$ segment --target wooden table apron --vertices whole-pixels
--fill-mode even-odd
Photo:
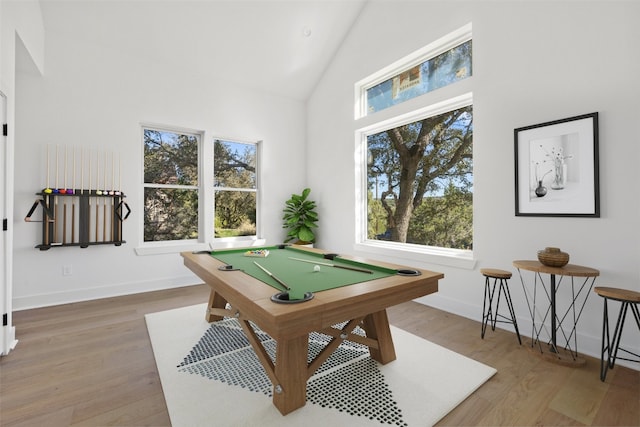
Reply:
[[[552,352],[558,353],[557,340],[557,328],[561,327],[562,321],[573,307],[574,311],[574,322],[572,330],[568,338],[565,336],[567,349],[571,352],[572,358],[577,358],[577,341],[576,326],[590,292],[595,282],[595,278],[600,274],[598,270],[588,267],[570,264],[560,267],[554,267],[546,266],[538,261],[530,260],[517,260],[513,262],[513,266],[518,269],[523,288],[532,319],[533,324],[532,339],[532,347],[534,343],[533,335],[537,333],[536,341],[538,341],[539,333],[544,325],[544,318],[538,332],[535,328],[535,295],[533,310],[531,307],[522,275],[520,270],[525,270],[534,272],[536,276],[544,287],[544,283],[541,274],[549,274],[550,278],[550,291],[548,295],[551,313],[551,339],[550,343]],[[568,276],[572,278],[572,301],[569,308],[562,319],[557,319],[556,294],[560,283],[556,284],[556,276]],[[575,304],[580,294],[588,283],[590,278],[592,279],[577,316],[575,316]],[[573,281],[573,277],[581,277],[585,278],[576,296]],[[571,350],[570,341],[572,336],[574,336],[576,350]]]
[[[212,288],[206,318],[210,322],[226,317],[237,317],[246,335],[274,386],[273,403],[283,415],[302,407],[306,401],[306,382],[340,343],[345,339],[368,345],[372,359],[384,364],[394,360],[396,356],[385,308],[437,292],[439,280],[445,276],[441,273],[417,269],[421,274],[417,276],[405,276],[397,275],[363,282],[315,293],[314,298],[308,301],[294,304],[280,304],[272,302],[270,297],[279,291],[240,271],[221,271],[217,268],[226,265],[208,254],[183,252],[184,264]],[[315,359],[308,363],[308,335],[315,331],[330,335],[334,338]],[[249,322],[253,323],[277,341],[275,364],[259,341]],[[396,269],[406,269],[406,267],[376,261],[370,263]],[[361,326],[367,335],[363,337],[350,333],[356,326]],[[346,322],[342,329],[331,327]],[[357,261],[367,263],[364,259],[352,258]],[[309,250],[319,252],[318,248]]]

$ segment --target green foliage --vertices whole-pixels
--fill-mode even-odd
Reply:
[[[367,235],[369,239],[376,239],[376,236],[383,234],[387,229],[387,220],[386,213],[380,201],[373,198],[371,193],[369,190],[368,195],[367,211],[368,209],[368,228]]]
[[[179,185],[198,186],[198,168],[197,164],[198,142],[198,137],[194,135],[187,135],[149,129],[144,129],[144,182],[148,184],[159,184],[159,187],[146,187],[144,193],[144,241],[164,241],[194,239],[198,239],[198,191],[193,189],[173,188],[160,187],[164,185]]]
[[[317,227],[318,216],[316,210],[316,205],[315,201],[309,200],[307,198],[311,190],[308,188],[305,188],[301,195],[292,194],[290,199],[285,202],[285,207],[283,211],[283,228],[287,228],[288,232],[284,241],[288,242],[292,240],[297,239],[303,243],[311,243],[315,242],[315,234],[313,229]]]
[[[368,203],[368,238],[382,238],[398,242],[464,249],[472,247],[472,208],[473,174],[472,149],[473,131],[472,106],[467,106],[368,136],[368,179],[369,191],[375,193],[376,198]],[[380,223],[385,223],[385,231],[380,231]]]
[[[256,228],[255,224],[248,221],[244,221],[236,228],[231,229],[227,229],[220,227],[216,227],[215,232],[217,237],[223,238],[226,237],[252,236],[256,235]]]
[[[145,198],[144,208],[144,241],[164,241],[194,239],[198,239],[198,197],[196,190],[189,190],[154,188],[145,188],[144,194]]]
[[[240,233],[239,229],[244,226],[244,233],[248,230],[246,223],[252,224],[253,234],[237,234],[240,235],[255,235],[256,221],[256,195],[254,192],[234,191],[215,191],[215,217],[216,233],[218,228],[225,229],[236,229]]]
[[[144,182],[158,184],[198,185],[198,138],[194,135],[188,135],[145,129],[144,134]]]
[[[229,142],[218,140],[214,140],[214,187],[239,188],[256,188],[256,149],[254,145]]]
[[[473,209],[471,193],[451,185],[445,190],[444,195],[439,197],[427,197],[415,212],[409,227],[407,242],[439,247],[459,249],[472,249],[473,230],[472,223]]]
[[[216,189],[215,194],[215,232],[217,237],[247,236],[256,234],[256,150],[255,145],[214,140],[214,185]]]

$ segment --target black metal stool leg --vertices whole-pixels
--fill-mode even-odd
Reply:
[[[609,327],[608,316],[608,299],[604,296],[603,309],[603,321],[602,330],[601,353],[600,376],[601,381],[605,381],[606,376],[609,365],[610,343]],[[605,360],[605,352],[606,354],[606,363]]]
[[[522,344],[520,335],[517,323],[516,317],[511,298],[509,289],[507,285],[505,283],[504,287],[505,295],[510,314],[518,339],[520,345]]]
[[[623,329],[624,323],[629,305],[629,303],[625,301],[621,301],[621,306],[612,341],[613,347],[609,352],[609,357],[608,364],[610,369],[614,368],[615,362],[617,356]]]
[[[492,316],[491,317],[492,295],[490,288],[489,277],[486,277],[485,284],[484,296],[483,305],[483,313],[481,333],[481,337],[483,340],[486,330],[487,324],[489,320]],[[487,306],[487,301],[489,302],[488,307]]]
[[[499,312],[499,306],[502,296],[503,284],[503,280],[505,279],[496,279],[498,278],[494,279],[494,285],[493,289],[494,295],[495,298],[495,293],[496,285],[498,285],[498,294],[495,311],[494,314],[492,326],[492,330],[495,331],[496,324],[498,320]]]

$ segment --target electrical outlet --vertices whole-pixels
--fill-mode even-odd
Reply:
[[[62,271],[62,275],[65,276],[71,276],[72,274],[72,265],[64,265]]]

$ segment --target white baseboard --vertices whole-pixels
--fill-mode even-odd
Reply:
[[[121,283],[109,286],[104,286],[92,288],[77,289],[68,291],[17,297],[13,298],[13,310],[18,311],[30,309],[71,303],[140,293],[168,289],[183,287],[202,283],[202,280],[192,275],[160,280],[155,280]]]
[[[15,337],[15,327],[11,326],[12,327],[5,326],[6,330],[5,331],[4,342],[0,343],[1,346],[0,351],[0,356],[4,356],[9,354],[9,352],[13,350],[17,346],[18,341]]]

